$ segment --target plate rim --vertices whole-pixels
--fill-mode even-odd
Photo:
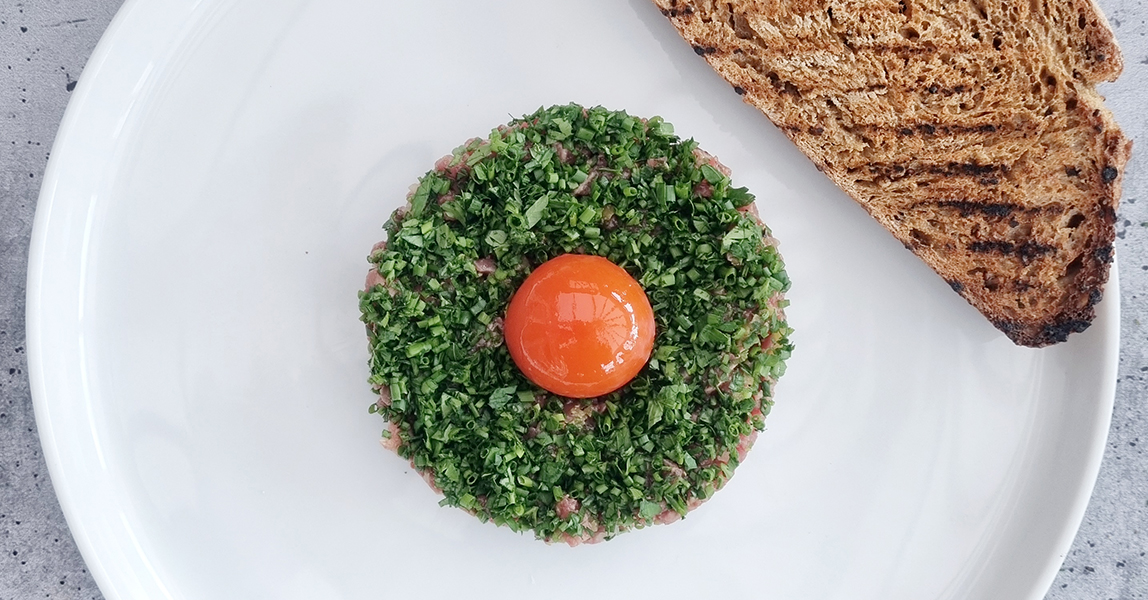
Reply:
[[[124,598],[112,577],[108,566],[96,550],[93,538],[76,507],[76,496],[56,440],[55,427],[50,411],[46,388],[47,375],[41,356],[44,351],[42,301],[42,289],[51,216],[56,204],[56,191],[63,168],[60,156],[63,150],[71,145],[83,109],[92,94],[93,81],[99,79],[132,13],[143,0],[126,0],[115,13],[82,69],[54,137],[37,200],[29,246],[25,301],[25,324],[29,385],[38,436],[56,499],[79,552],[101,593],[111,600]],[[171,595],[163,588],[163,595],[170,599]]]

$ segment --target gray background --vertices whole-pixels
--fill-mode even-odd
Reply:
[[[34,3],[0,0],[0,600],[43,598],[102,598],[73,542],[49,479],[36,430],[26,371],[24,315],[25,277],[30,233],[38,192],[59,122],[85,62],[122,0],[38,0]],[[1121,357],[1115,409],[1101,473],[1082,526],[1047,599],[1148,599],[1148,458],[1142,449],[1148,445],[1148,415],[1145,410],[1148,370],[1148,255],[1148,177],[1146,125],[1148,121],[1148,0],[1101,0],[1124,52],[1125,73],[1118,83],[1101,87],[1126,134],[1137,144],[1125,178],[1124,198],[1119,214],[1117,243],[1123,312]]]

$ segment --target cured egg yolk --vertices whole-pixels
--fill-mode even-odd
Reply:
[[[544,263],[530,274],[512,298],[505,317],[504,330],[505,341],[516,365],[532,381],[548,391],[570,398],[588,398],[600,396],[618,389],[635,377],[649,359],[655,338],[655,324],[653,311],[644,290],[625,270],[603,257],[566,253]]]

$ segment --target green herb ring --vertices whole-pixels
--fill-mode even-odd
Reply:
[[[385,225],[388,240],[372,250],[366,291],[360,293],[360,306],[369,337],[371,382],[380,399],[368,409],[389,421],[382,443],[409,461],[444,497],[441,502],[548,541],[595,542],[636,527],[677,520],[720,489],[744,458],[772,404],[771,390],[792,350],[782,294],[790,285],[774,239],[753,210],[753,197],[746,189],[731,187],[727,170],[691,140],[681,141],[666,121],[570,104],[541,110],[492,131],[488,139],[473,139],[437,163]],[[652,359],[634,380],[616,392],[586,401],[558,397],[534,385],[518,371],[502,339],[502,316],[515,289],[537,264],[570,252],[602,255],[625,269],[643,285],[655,312],[657,332]]]

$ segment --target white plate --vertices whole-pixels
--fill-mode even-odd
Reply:
[[[371,2],[360,0],[129,0],[88,64],[53,151],[35,225],[29,280],[29,354],[37,419],[52,477],[73,533],[100,587],[110,599],[465,597],[744,597],[827,599],[1039,598],[1046,591],[1081,519],[1099,463],[1113,399],[1118,338],[1115,275],[1093,328],[1063,345],[1039,351],[1015,347],[819,173],[794,147],[696,57],[649,1]],[[762,438],[731,484],[687,519],[588,547],[548,546],[445,507],[407,465],[376,444],[383,422],[368,413],[366,343],[355,300],[367,266],[364,257],[411,182],[460,142],[540,106],[571,101],[663,116],[734,168],[735,182],[750,186],[780,241],[793,281],[791,316],[797,349]]]

